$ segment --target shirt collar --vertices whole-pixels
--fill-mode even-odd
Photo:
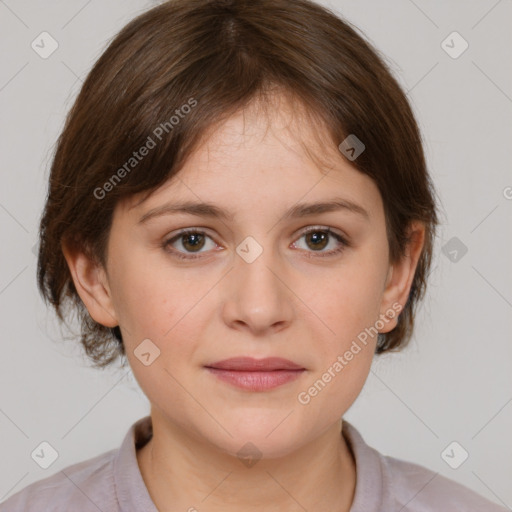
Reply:
[[[343,419],[342,426],[342,433],[354,456],[356,468],[356,485],[353,502],[349,512],[378,512],[382,510],[384,495],[384,490],[380,454],[366,443],[357,429],[350,423]]]
[[[140,419],[133,424],[128,431],[116,455],[114,462],[114,478],[117,496],[121,512],[133,512],[133,510],[143,510],[146,512],[158,512],[158,511],[150,496],[147,488],[143,479],[137,462],[136,449],[146,443],[152,437],[152,429],[151,416],[147,416]]]

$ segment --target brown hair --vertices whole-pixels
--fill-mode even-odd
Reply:
[[[327,9],[307,0],[170,0],[136,17],[114,38],[89,73],[67,117],[65,126],[58,140],[50,174],[48,196],[41,220],[38,266],[38,287],[44,299],[52,304],[62,322],[65,304],[78,314],[81,327],[81,342],[94,367],[103,368],[125,353],[119,327],[109,328],[95,323],[77,293],[61,248],[62,241],[104,265],[113,210],[120,200],[142,192],[150,193],[176,174],[207,131],[276,86],[301,103],[314,119],[321,119],[335,149],[351,133],[365,143],[365,150],[350,164],[374,180],[383,198],[391,263],[405,254],[409,222],[417,219],[425,224],[425,240],[408,299],[395,327],[390,333],[379,334],[376,354],[399,349],[410,340],[414,324],[414,309],[425,292],[437,222],[434,190],[426,168],[420,132],[406,96],[377,52],[351,25]],[[145,158],[134,158],[134,151],[146,146]]]

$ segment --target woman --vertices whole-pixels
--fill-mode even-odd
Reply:
[[[2,511],[40,510],[249,511],[336,510],[342,512],[504,510],[468,489],[421,466],[382,455],[366,444],[355,427],[342,418],[365,384],[374,355],[405,347],[413,332],[415,308],[425,291],[437,221],[434,191],[425,163],[419,130],[404,93],[374,49],[345,22],[326,9],[306,0],[174,0],[159,5],[130,22],[111,43],[89,74],[68,117],[52,165],[47,201],[41,222],[38,282],[42,293],[64,321],[74,306],[82,323],[81,343],[96,367],[104,367],[124,356],[151,405],[151,415],[133,424],[120,447],[29,486],[0,505]]]

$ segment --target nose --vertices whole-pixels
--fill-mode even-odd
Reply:
[[[255,246],[241,246],[234,260],[234,267],[228,276],[223,312],[225,321],[231,328],[244,329],[255,335],[263,335],[279,331],[286,328],[292,321],[294,310],[293,305],[294,295],[287,283],[287,273],[275,253],[270,250],[263,250],[253,261],[249,251],[255,251]],[[250,249],[245,254],[242,250],[248,248]]]

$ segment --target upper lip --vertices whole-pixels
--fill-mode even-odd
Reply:
[[[286,370],[303,370],[305,368],[289,360],[278,357],[272,357],[260,359],[257,359],[249,357],[234,357],[206,365],[206,367],[226,370],[243,371],[263,371]]]

